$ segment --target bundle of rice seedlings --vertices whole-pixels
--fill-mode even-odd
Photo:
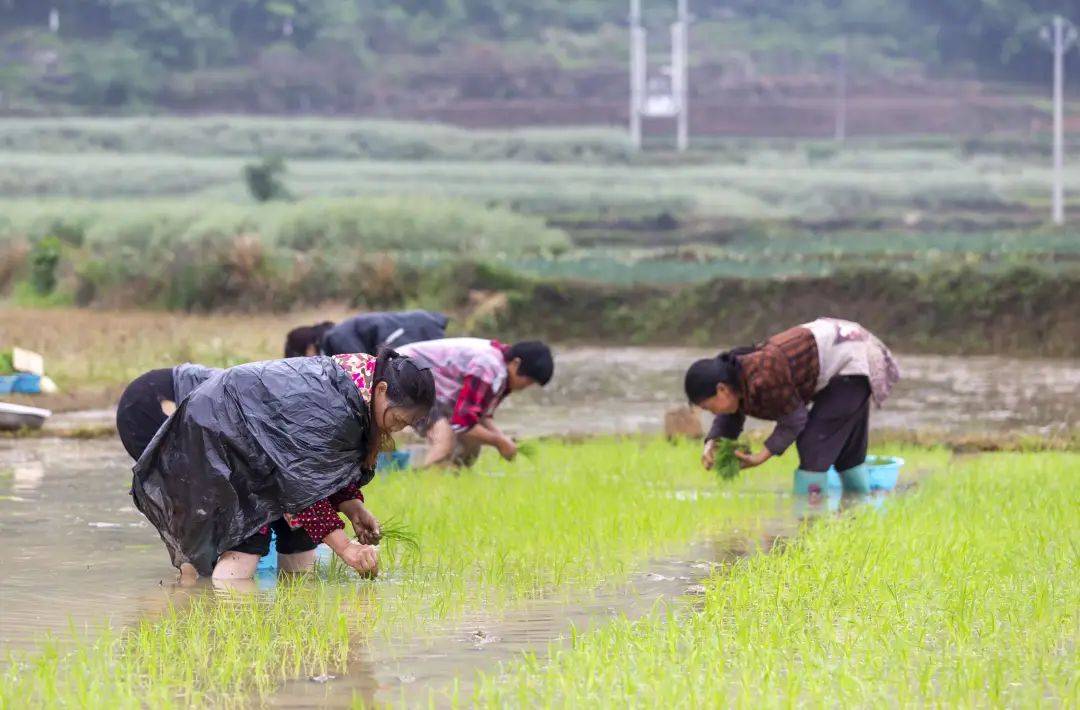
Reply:
[[[419,541],[417,537],[406,524],[395,518],[390,518],[380,523],[380,534],[381,532],[380,544],[389,541],[400,543],[418,553],[420,549]]]
[[[721,479],[728,480],[736,478],[741,470],[740,460],[734,455],[737,451],[749,454],[750,449],[746,444],[736,440],[723,438],[714,440],[714,468]]]
[[[517,443],[517,450],[518,454],[531,461],[535,460],[539,453],[539,446],[538,442],[532,440],[528,440]]]

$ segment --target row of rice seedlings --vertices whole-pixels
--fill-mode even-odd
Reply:
[[[604,439],[580,444],[543,442],[532,459],[507,464],[493,456],[483,458],[475,468],[456,476],[437,471],[407,472],[378,477],[365,491],[374,513],[415,537],[416,547],[393,535],[382,546],[382,576],[372,583],[341,572],[278,587],[268,595],[197,596],[190,604],[127,630],[69,644],[70,653],[53,646],[40,653],[18,656],[0,676],[0,707],[76,704],[84,706],[135,707],[239,703],[253,693],[262,698],[285,679],[343,667],[353,635],[404,633],[468,611],[496,611],[522,599],[621,581],[649,559],[678,552],[689,540],[737,526],[744,530],[773,513],[775,490],[786,485],[790,461],[718,491],[714,475],[699,468],[696,447],[658,441]]]
[[[932,477],[913,494],[817,526],[778,553],[749,559],[711,578],[701,610],[658,613],[637,622],[620,621],[591,634],[575,636],[568,648],[553,651],[549,659],[526,658],[482,679],[471,702],[485,706],[639,706],[644,707],[781,706],[900,707],[917,705],[1010,707],[1071,706],[1080,703],[1080,615],[1080,505],[1080,454],[990,454],[955,465],[949,474]]]

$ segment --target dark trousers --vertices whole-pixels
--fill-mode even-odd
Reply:
[[[862,464],[866,459],[868,444],[868,430],[870,399],[870,387],[868,378],[864,376],[840,376],[833,379],[815,396],[806,426],[798,438],[796,444],[800,459],[800,468],[809,472],[826,472],[832,465],[840,472]]]
[[[167,401],[175,403],[175,391],[172,368],[149,371],[132,381],[122,394],[118,405],[116,422],[118,431],[122,444],[133,459],[138,460],[162,424],[168,419],[162,407],[162,402]]]

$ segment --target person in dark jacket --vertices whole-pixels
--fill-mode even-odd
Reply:
[[[323,354],[332,355],[351,353],[363,353],[374,354],[384,347],[397,348],[411,343],[445,338],[449,318],[442,313],[420,310],[398,312],[376,312],[358,315],[335,325],[330,321],[294,329],[287,334],[284,354],[286,358]]]
[[[260,362],[219,370],[189,364],[146,373],[128,386],[118,405],[117,424],[123,445],[136,460],[132,490],[135,505],[158,530],[176,567],[227,580],[253,576],[259,557],[268,552],[271,528],[277,533],[280,568],[288,572],[312,567],[316,543],[325,542],[347,564],[363,574],[377,571],[377,552],[370,544],[379,541],[378,521],[365,509],[360,488],[372,479],[377,453],[392,442],[389,436],[425,416],[436,399],[432,373],[393,351],[384,350],[377,359],[365,353]],[[338,511],[350,518],[360,541],[347,539]]]
[[[685,375],[685,391],[690,401],[716,415],[703,450],[702,463],[707,468],[713,467],[716,438],[738,439],[748,416],[777,422],[759,453],[735,452],[743,468],[758,466],[795,443],[799,453],[801,474],[823,475],[834,465],[844,482],[861,480],[860,472],[867,455],[869,410],[871,401],[881,406],[899,377],[899,370],[889,349],[862,325],[834,318],[822,318],[781,332],[758,346],[737,349],[694,362]]]

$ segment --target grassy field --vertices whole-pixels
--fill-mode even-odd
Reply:
[[[458,198],[551,217],[590,219],[631,219],[669,213],[685,219],[692,216],[746,220],[823,222],[827,220],[920,218],[920,213],[943,214],[1028,218],[1027,211],[1048,201],[1050,172],[1042,162],[1010,160],[994,156],[966,157],[954,151],[902,151],[858,147],[820,157],[798,145],[785,150],[767,149],[750,154],[744,161],[670,166],[555,164],[520,161],[290,160],[285,182],[296,196],[408,195],[429,198]],[[183,196],[218,201],[248,200],[240,175],[245,158],[172,154],[44,154],[0,152],[0,197],[37,198],[48,196],[94,198]],[[1066,182],[1080,182],[1080,168],[1070,167]]]
[[[570,707],[595,706],[668,707],[917,706],[1070,707],[1080,702],[1078,662],[1080,578],[1076,573],[1080,558],[1080,458],[1075,454],[982,456],[954,467],[947,476],[931,477],[918,491],[879,510],[865,508],[851,517],[815,527],[780,553],[749,559],[715,576],[708,584],[703,608],[653,616],[635,623],[617,622],[597,632],[574,637],[572,646],[547,658],[530,657],[487,678],[472,703],[492,707]]]
[[[84,707],[161,707],[234,704],[271,693],[282,681],[309,673],[340,672],[351,648],[373,634],[407,638],[437,620],[454,618],[467,611],[494,614],[529,598],[548,597],[620,582],[651,559],[678,553],[690,541],[740,530],[743,535],[777,512],[774,492],[786,488],[792,461],[774,461],[766,470],[724,486],[719,496],[715,474],[699,469],[695,444],[674,446],[661,440],[599,440],[579,444],[543,443],[533,458],[506,465],[491,456],[458,477],[435,471],[379,477],[365,491],[370,506],[380,518],[398,520],[414,532],[420,547],[383,546],[381,581],[366,582],[338,572],[280,587],[270,600],[261,596],[198,597],[193,603],[131,628],[84,640],[62,651],[55,646],[17,658],[0,677],[0,707],[76,705]],[[915,467],[940,466],[948,455],[939,450],[910,451]]]

